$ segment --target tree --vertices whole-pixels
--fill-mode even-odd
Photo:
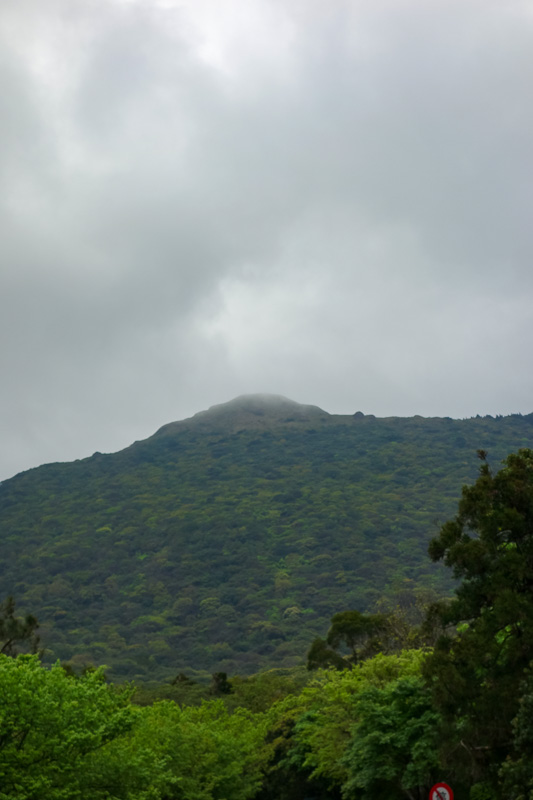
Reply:
[[[533,795],[533,673],[530,669],[522,685],[520,704],[517,716],[513,722],[513,754],[504,764],[500,772],[505,796],[511,800],[528,800]]]
[[[372,639],[383,629],[385,621],[383,615],[364,615],[357,611],[346,611],[335,614],[331,620],[331,626],[327,635],[327,643],[336,650],[343,646],[351,651],[347,659],[353,664],[357,663],[358,659],[368,654],[374,655]]]
[[[349,775],[343,786],[343,798],[357,797],[366,800],[392,800],[405,794],[411,800],[426,798],[435,779],[438,762],[438,741],[440,725],[440,715],[432,706],[430,694],[421,678],[413,676],[394,681],[382,688],[376,687],[367,688],[356,697],[354,708],[355,723],[350,744],[343,759]]]
[[[11,656],[16,656],[21,646],[24,650],[34,654],[38,652],[39,641],[39,637],[36,632],[39,627],[37,619],[31,615],[27,615],[23,618],[19,617],[15,617],[15,601],[10,595],[0,606],[0,654]]]
[[[380,650],[377,635],[385,629],[385,618],[382,614],[365,615],[355,610],[337,613],[331,619],[331,624],[325,641],[318,637],[314,640],[308,653],[307,669],[315,669],[319,667],[333,666],[338,669],[352,668],[360,660],[373,655]],[[350,651],[345,655],[336,651],[340,650]]]
[[[486,453],[479,452],[482,463],[476,484],[463,488],[457,516],[442,527],[439,535],[430,544],[429,552],[434,561],[442,560],[461,581],[451,602],[434,608],[433,612],[448,629],[440,638],[425,667],[425,675],[432,688],[435,699],[449,724],[449,748],[453,753],[453,763],[466,780],[484,782],[496,787],[498,768],[512,749],[512,721],[518,712],[521,680],[533,656],[533,450],[523,449],[505,459],[503,469],[493,474],[486,460]]]
[[[247,800],[255,795],[260,787],[268,752],[264,745],[266,723],[263,715],[255,715],[242,709],[230,714],[221,699],[205,702],[199,707],[183,707],[171,701],[162,701],[138,710],[136,724],[129,735],[117,739],[102,753],[102,767],[109,765],[109,774],[113,774],[114,782],[106,784],[107,794],[97,795],[103,798],[127,797],[133,800],[170,800],[174,798],[189,800]],[[124,795],[124,786],[128,787],[129,794]]]
[[[378,632],[377,643],[381,652],[391,653],[420,648],[432,648],[442,632],[442,626],[439,620],[428,614],[430,608],[434,606],[439,596],[434,590],[417,587],[399,587],[396,591],[394,598],[384,597],[375,605],[384,620],[383,628]]]
[[[419,650],[386,655],[380,654],[360,662],[350,670],[323,670],[297,695],[288,696],[271,708],[269,714],[271,729],[275,734],[274,739],[276,760],[273,773],[280,778],[271,795],[276,798],[335,797],[340,795],[349,776],[348,762],[344,757],[353,742],[354,725],[358,722],[357,702],[359,697],[374,689],[381,690],[400,679],[420,678],[421,664],[425,654]]]
[[[50,800],[66,800],[70,798],[86,798],[92,800],[99,796],[91,787],[97,782],[92,757],[114,739],[126,732],[132,725],[133,710],[129,705],[130,689],[116,690],[106,684],[100,671],[96,671],[79,678],[69,677],[59,663],[46,670],[35,655],[20,655],[14,659],[0,654],[0,800],[30,800],[40,797]]]
[[[226,672],[217,672],[212,674],[212,679],[210,687],[210,693],[214,695],[225,695],[233,693],[233,688],[230,681],[228,680]]]
[[[349,665],[343,657],[327,645],[326,641],[319,637],[315,637],[307,654],[307,670],[313,670],[321,668],[334,667],[339,670],[347,669]]]

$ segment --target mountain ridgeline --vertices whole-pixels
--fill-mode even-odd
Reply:
[[[332,615],[346,608],[372,612],[380,599],[423,588],[442,594],[451,591],[450,574],[427,557],[428,542],[455,512],[462,485],[474,481],[478,466],[476,450],[485,449],[495,469],[509,452],[533,445],[533,414],[453,420],[449,418],[376,418],[370,414],[336,415],[274,395],[243,396],[182,421],[165,425],[151,437],[114,454],[100,454],[70,463],[49,464],[20,474],[0,485],[0,585],[3,596],[14,594],[20,609],[37,615],[48,659],[107,664],[112,679],[171,679],[179,670],[192,674],[222,670],[232,674],[301,664],[312,639],[325,633]]]

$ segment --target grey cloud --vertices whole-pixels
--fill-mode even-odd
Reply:
[[[532,150],[530,89],[533,19],[525,2],[363,2],[251,4],[246,13],[261,15],[267,30],[251,26],[253,40],[225,50],[229,69],[218,69],[202,53],[202,26],[215,9],[208,4],[49,2],[11,4],[0,16],[6,55],[0,79],[5,125],[0,133],[4,258],[0,294],[1,370],[7,377],[0,398],[7,445],[3,476],[43,460],[72,457],[122,446],[164,423],[245,391],[274,391],[336,411],[465,415],[530,410],[531,385],[523,370],[533,334],[526,299],[532,288],[530,223]]]

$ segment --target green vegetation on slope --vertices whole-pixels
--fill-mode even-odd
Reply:
[[[533,567],[533,450],[524,449],[506,459],[503,469],[494,474],[484,461],[475,485],[464,487],[457,516],[445,524],[430,545],[433,559],[443,559],[461,581],[453,599],[433,605],[422,628],[405,637],[410,641],[436,623],[443,626],[435,648],[410,649],[366,658],[357,649],[362,620],[355,612],[334,615],[327,640],[355,647],[344,669],[317,670],[311,679],[305,670],[274,671],[227,682],[224,675],[215,675],[207,701],[190,694],[193,705],[158,699],[150,705],[132,705],[132,688],[107,685],[100,669],[77,677],[58,665],[43,667],[36,655],[0,656],[0,800],[112,800],[306,800],[425,800],[434,784],[446,779],[458,800],[529,800],[533,795],[532,747],[533,743],[533,614],[531,594]],[[5,607],[2,618],[15,620],[11,607]],[[190,684],[182,675],[176,684]]]
[[[37,615],[48,658],[108,664],[112,678],[169,679],[181,671],[242,673],[300,664],[313,638],[326,632],[332,615],[346,608],[370,612],[381,597],[423,586],[442,594],[451,590],[449,575],[426,559],[427,543],[454,509],[462,485],[475,476],[477,448],[484,447],[495,465],[509,450],[533,444],[533,415],[468,420],[332,416],[311,407],[279,405],[274,414],[268,403],[232,403],[184,422],[167,425],[154,436],[113,455],[100,455],[68,464],[51,464],[21,474],[0,485],[0,580],[4,596],[13,593],[20,607]]]

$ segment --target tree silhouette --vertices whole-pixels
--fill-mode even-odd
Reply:
[[[10,595],[0,606],[0,653],[13,657],[19,653],[20,647],[24,652],[39,653],[39,637],[36,632],[39,627],[37,619],[31,615],[20,617],[15,617],[15,601]]]

